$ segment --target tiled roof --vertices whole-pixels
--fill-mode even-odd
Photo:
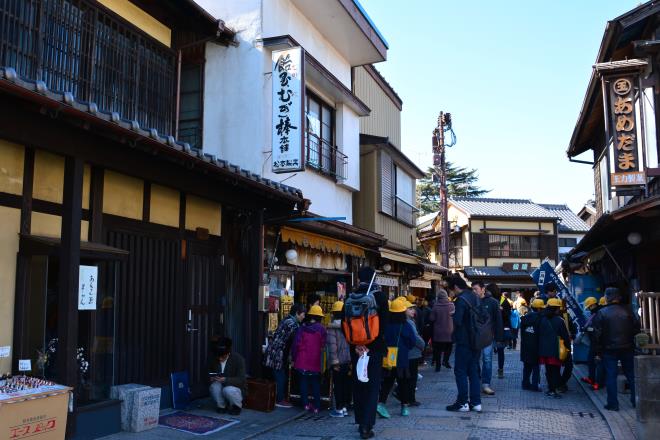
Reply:
[[[483,198],[479,197],[455,197],[450,199],[450,203],[472,216],[499,217],[512,217],[549,219],[559,217],[554,213],[549,211],[530,200],[524,199]]]
[[[545,204],[539,204],[545,209],[555,214],[560,220],[558,227],[558,231],[561,233],[580,233],[589,231],[589,226],[565,205]]]
[[[527,272],[522,270],[506,272],[500,267],[477,266],[466,266],[464,269],[465,276],[469,278],[472,277],[476,278],[483,277],[513,278],[527,277],[532,273],[535,268],[529,267]]]
[[[124,119],[117,112],[108,112],[98,108],[97,103],[78,100],[72,93],[67,91],[61,92],[49,90],[45,83],[39,80],[35,81],[19,77],[15,69],[11,67],[0,67],[0,86],[4,85],[8,88],[18,89],[23,92],[30,92],[42,100],[47,99],[62,108],[68,108],[87,118],[93,118],[99,123],[117,127],[124,130],[129,131],[142,138],[145,143],[154,142],[174,153],[184,154],[191,161],[201,162],[206,166],[222,174],[230,174],[233,178],[258,188],[274,190],[285,196],[302,200],[303,196],[301,190],[262,177],[245,169],[197,149],[192,149],[188,143],[178,141],[172,135],[162,135],[152,128],[142,128],[137,121]]]

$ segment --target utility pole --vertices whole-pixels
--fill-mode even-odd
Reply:
[[[441,263],[445,268],[449,267],[449,227],[448,216],[446,166],[446,156],[445,131],[451,130],[451,113],[445,113],[441,111],[438,118],[437,125],[433,132],[433,148],[435,175],[439,177],[440,208],[441,224]]]

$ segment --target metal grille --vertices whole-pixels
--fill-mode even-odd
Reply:
[[[306,164],[322,173],[333,176],[339,181],[344,181],[347,177],[348,157],[344,154],[335,146],[320,138],[309,130],[306,134],[307,145],[306,152]]]
[[[170,133],[173,115],[174,95],[174,54],[170,49],[146,36],[120,19],[101,9],[89,0],[0,0],[0,61],[3,66],[14,67],[21,76],[30,79],[44,81],[50,90],[71,92],[79,99],[96,103],[101,110],[118,112],[122,117],[138,121],[143,128],[155,128],[162,133]]]

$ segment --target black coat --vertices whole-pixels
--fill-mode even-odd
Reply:
[[[500,306],[498,301],[487,291],[484,297],[481,302],[482,307],[486,309],[489,315],[493,330],[493,334],[495,341],[500,342],[504,341],[503,330],[503,324],[502,315],[500,312]]]
[[[520,353],[521,361],[527,363],[537,363],[539,355],[539,340],[540,324],[542,317],[539,312],[531,311],[521,318],[520,331],[521,346]]]
[[[629,305],[616,304],[612,304],[604,307],[597,313],[592,322],[593,326],[597,352],[618,351],[632,351],[634,348],[634,336],[640,332],[640,322],[633,313]]]
[[[477,308],[480,303],[480,299],[472,290],[466,289],[460,293],[454,302],[455,310],[453,317],[453,341],[458,346],[470,347],[471,334],[472,330],[471,323],[472,323],[470,306]]]
[[[566,348],[570,348],[570,338],[564,320],[559,316],[549,313],[551,310],[543,310],[539,326],[539,357],[546,357],[559,358],[559,343],[558,338],[563,339]]]

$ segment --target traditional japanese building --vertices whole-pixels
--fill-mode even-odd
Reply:
[[[660,225],[658,211],[660,193],[658,159],[659,154],[658,133],[657,91],[660,87],[657,77],[658,45],[657,21],[660,16],[660,4],[648,2],[608,22],[567,153],[570,159],[580,161],[591,166],[594,178],[595,202],[595,224],[570,255],[587,252],[587,257],[583,260],[601,280],[602,285],[619,285],[632,296],[636,291],[660,291],[660,262],[658,255]]]
[[[561,260],[575,247],[589,230],[589,225],[574,213],[567,205],[547,204],[538,204],[543,208],[556,215],[559,221],[558,226],[558,259]]]
[[[18,371],[18,359],[31,360],[31,373],[74,387],[73,413],[69,415],[69,437],[96,438],[116,431],[120,402],[108,398],[112,385],[135,383],[163,387],[163,406],[170,406],[170,373],[189,371],[193,398],[207,393],[207,365],[210,342],[227,334],[252,365],[258,362],[265,329],[257,308],[262,269],[265,220],[304,211],[308,204],[298,189],[259,176],[210,153],[213,138],[203,138],[194,120],[203,113],[201,92],[206,49],[215,45],[236,50],[235,33],[189,0],[158,2],[135,0],[38,0],[1,3],[0,39],[0,211],[4,225],[0,234],[0,346],[11,346],[11,357],[0,359],[0,372]]]
[[[574,290],[581,288],[584,279],[601,291],[610,286],[619,287],[635,313],[641,317],[642,328],[650,337],[649,344],[639,348],[643,354],[657,354],[660,347],[660,231],[660,168],[658,160],[660,153],[660,113],[658,109],[660,46],[660,3],[649,1],[608,22],[595,62],[586,59],[584,64],[594,66],[567,152],[569,159],[585,165],[585,172],[593,172],[595,199],[595,224],[569,255],[569,265],[564,269]],[[656,356],[635,356],[637,432],[641,439],[656,438],[660,426],[655,374],[660,367],[660,357]]]
[[[540,265],[546,257],[557,262],[558,254],[557,238],[558,232],[558,215],[529,200],[519,199],[503,199],[472,197],[455,197],[448,200],[448,218],[450,227],[449,250],[449,269],[459,273],[469,281],[496,282],[501,288],[509,290],[535,289],[530,273]],[[418,236],[421,244],[431,261],[437,262],[440,258],[441,228],[439,216],[435,216],[431,223],[422,224]]]

